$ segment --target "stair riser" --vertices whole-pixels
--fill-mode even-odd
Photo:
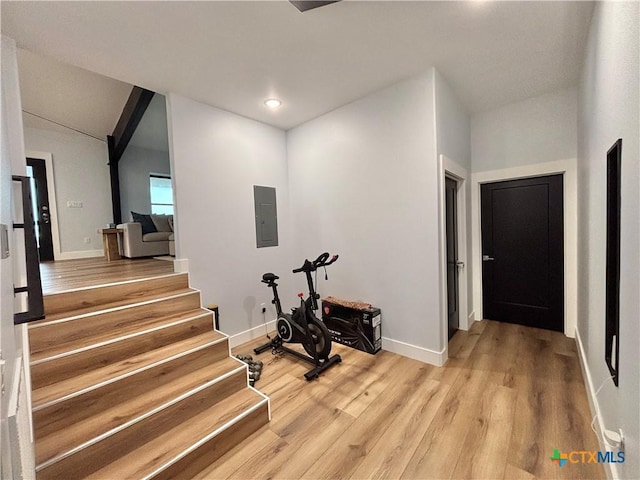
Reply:
[[[59,431],[66,425],[78,422],[91,417],[118,404],[129,401],[146,392],[149,388],[162,389],[162,396],[157,399],[160,404],[196,386],[195,384],[181,382],[189,373],[214,364],[228,356],[228,340],[224,339],[214,344],[129,376],[120,380],[106,384],[82,394],[67,399],[42,409],[35,410],[33,414],[35,436],[36,440]],[[212,380],[208,378],[204,381]]]
[[[205,468],[217,460],[223,455],[269,422],[268,407],[265,403],[260,407],[199,447],[175,463],[153,477],[154,480],[190,480]]]
[[[180,274],[165,277],[161,277],[87,289],[48,295],[44,297],[45,314],[49,316],[80,309],[94,308],[99,309],[101,305],[117,301],[128,300],[132,302],[141,301],[146,296],[188,288],[188,274]]]
[[[187,294],[144,304],[86,316],[49,325],[29,328],[30,348],[33,359],[45,356],[48,349],[56,348],[63,344],[69,345],[69,349],[74,349],[73,344],[90,337],[115,332],[133,325],[139,325],[141,328],[162,318],[171,315],[194,309],[198,309],[201,305],[199,292],[194,291]]]
[[[154,409],[158,409],[182,395],[217,379],[224,375],[239,377],[243,377],[247,375],[239,365],[212,378],[208,378],[188,387],[173,391],[171,395],[156,389],[151,391],[158,394],[153,402],[148,401],[138,402],[134,398],[129,404],[125,414],[120,410],[115,409],[107,410],[106,415],[96,416],[76,428],[66,430],[67,434],[63,437],[57,432],[36,442],[36,463],[41,464],[52,458],[59,456],[78,446],[92,441],[96,438],[106,434],[114,429],[118,429],[129,422],[135,421]],[[222,380],[208,388],[208,394],[213,402],[224,399],[229,385],[232,380]],[[150,388],[155,388],[155,385],[146,385]]]
[[[219,401],[246,387],[246,374],[243,370],[237,374],[226,378],[188,397],[141,421],[105,438],[98,442],[54,463],[38,472],[38,480],[66,478],[81,478],[92,473],[134,450],[140,445],[178,426],[188,418],[207,409]]]
[[[49,360],[31,366],[31,372],[33,388],[40,388],[114,363],[181,340],[211,331],[213,324],[213,319],[211,315],[207,315],[192,320],[156,330],[142,335],[138,335],[112,343],[85,350],[81,352]]]

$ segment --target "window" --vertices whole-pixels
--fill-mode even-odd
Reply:
[[[156,214],[168,214],[172,215],[174,212],[173,199],[173,195],[171,179],[169,176],[158,174],[150,174],[150,191],[151,213]]]

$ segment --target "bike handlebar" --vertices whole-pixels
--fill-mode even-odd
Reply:
[[[339,255],[333,255],[329,261],[327,261],[329,258],[329,252],[325,252],[319,255],[317,259],[312,262],[306,259],[303,265],[299,268],[293,270],[292,273],[307,272],[312,272],[316,270],[320,267],[325,267],[332,264],[338,259]]]

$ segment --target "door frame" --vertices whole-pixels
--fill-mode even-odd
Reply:
[[[54,261],[61,260],[61,254],[59,230],[57,209],[56,194],[54,175],[52,154],[47,152],[31,151],[26,151],[25,164],[27,156],[29,158],[45,160],[47,186],[48,194],[50,218],[51,223],[54,257]]]
[[[446,216],[445,177],[451,178],[457,182],[457,232],[458,260],[464,262],[465,267],[460,270],[458,275],[459,295],[459,330],[468,330],[470,326],[468,311],[468,289],[469,267],[467,251],[467,224],[466,191],[468,175],[468,171],[458,163],[444,155],[440,153],[438,160],[439,217],[440,245],[440,295],[441,317],[441,343],[444,347],[445,355],[443,360],[446,361],[448,354],[448,325],[446,284],[447,286],[446,255]]]
[[[475,315],[475,320],[483,320],[482,289],[482,253],[481,249],[480,184],[506,180],[513,180],[557,174],[563,174],[564,234],[564,334],[568,337],[574,338],[577,325],[577,285],[578,281],[577,270],[578,266],[577,257],[578,214],[577,187],[577,158],[490,171],[473,173],[471,177],[472,201],[472,255],[473,264],[472,268],[473,304]]]

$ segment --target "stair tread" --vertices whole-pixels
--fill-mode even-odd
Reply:
[[[248,388],[244,388],[207,409],[183,422],[178,426],[158,436],[114,462],[86,477],[90,479],[121,478],[142,478],[152,473],[159,468],[171,461],[190,447],[208,435],[243,413],[265,401],[257,392]]]
[[[163,275],[137,279],[127,280],[120,282],[107,282],[103,284],[66,290],[48,294],[43,297],[45,314],[52,315],[71,310],[86,308],[99,308],[101,304],[122,300],[133,302],[150,295],[162,292],[169,293],[175,290],[189,288],[188,274],[184,273],[173,273]]]
[[[100,411],[95,415],[69,425],[62,425],[58,428],[54,425],[47,425],[51,433],[37,440],[36,445],[36,463],[40,464],[119,426],[193,389],[209,381],[242,368],[242,364],[230,357],[227,357],[206,367],[195,370],[168,384],[152,385],[150,389],[143,393],[130,398],[125,395],[119,399],[121,403]]]
[[[143,332],[153,328],[183,320],[212,313],[207,310],[202,308],[198,308],[175,314],[173,314],[158,318],[154,316],[139,321],[107,332],[101,332],[95,335],[87,335],[83,336],[79,339],[74,339],[68,342],[60,343],[48,348],[43,347],[31,352],[30,362],[37,362],[47,358],[84,348],[100,343],[135,333]]]
[[[223,334],[212,330],[212,331],[183,340],[112,364],[105,367],[96,369],[81,375],[39,388],[33,391],[33,406],[37,407],[60,399],[71,394],[150,365],[161,360],[227,337]]]
[[[191,288],[181,288],[170,292],[154,292],[153,294],[133,299],[129,298],[113,302],[109,302],[84,308],[79,308],[58,313],[48,314],[45,310],[45,318],[29,324],[29,328],[43,328],[50,322],[56,320],[71,319],[75,317],[103,313],[112,309],[136,305],[142,303],[151,302],[165,298],[197,292],[198,290]]]
[[[30,328],[41,328],[49,322],[88,314],[97,314],[113,308],[124,307],[137,304],[143,302],[147,302],[157,300],[187,293],[197,292],[197,290],[190,288],[181,288],[168,292],[156,292],[139,296],[134,298],[127,298],[117,301],[102,303],[98,305],[93,305],[78,309],[71,310],[58,313],[50,314],[45,313],[46,319],[30,323]]]

